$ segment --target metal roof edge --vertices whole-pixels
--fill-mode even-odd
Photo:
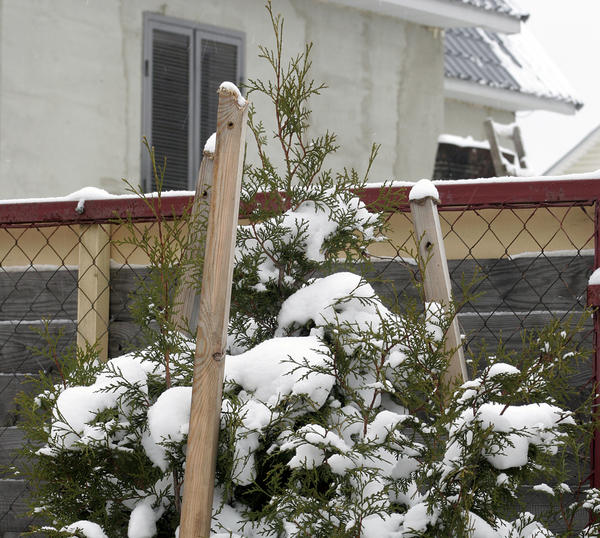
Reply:
[[[467,4],[451,2],[443,0],[326,0],[327,2],[403,19],[408,21],[427,26],[444,28],[457,27],[483,27],[498,32],[511,34],[520,32],[522,18],[508,14],[489,11]]]
[[[582,105],[578,103],[573,103],[555,98],[540,96],[501,88],[497,88],[482,84],[448,77],[444,78],[444,97],[495,108],[512,111],[523,110],[544,110],[569,115],[574,114]]]

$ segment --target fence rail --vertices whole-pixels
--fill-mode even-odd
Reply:
[[[0,204],[0,466],[14,464],[12,449],[20,445],[19,414],[12,401],[27,374],[53,370],[53,362],[32,352],[31,347],[42,343],[36,330],[46,323],[51,334],[62,334],[59,344],[63,347],[83,339],[106,338],[106,357],[117,356],[136,341],[136,330],[129,308],[138,279],[147,276],[147,261],[139,251],[111,242],[125,234],[124,226],[114,223],[117,218],[129,219],[140,227],[151,227],[155,209],[167,219],[182,214],[191,207],[192,194],[176,194],[153,200],[154,208],[135,196],[84,201],[30,201]],[[437,182],[441,200],[439,208],[455,296],[460,297],[462,280],[479,274],[482,278],[472,291],[478,296],[466,302],[458,317],[465,333],[469,334],[469,348],[476,351],[484,340],[493,348],[500,337],[510,349],[520,348],[520,329],[542,327],[553,319],[564,319],[585,311],[588,277],[600,261],[599,209],[600,179],[583,178],[574,180],[509,180]],[[372,246],[374,285],[381,296],[396,297],[403,292],[415,296],[413,281],[417,269],[406,252],[414,248],[408,196],[410,185],[369,187],[357,193],[371,208],[388,211],[391,229],[389,241]],[[24,530],[31,520],[16,517],[25,510],[26,482],[0,479],[0,536]],[[573,384],[591,387],[600,366],[597,339],[600,323],[597,315],[581,338],[594,345],[595,353],[574,378]],[[590,461],[593,484],[600,487],[600,443],[593,444]],[[285,205],[285,201],[266,195],[252,203]],[[242,218],[248,208],[241,207]]]

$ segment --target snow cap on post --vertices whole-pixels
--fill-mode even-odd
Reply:
[[[221,83],[218,92],[220,94],[223,92],[233,94],[237,99],[237,103],[240,108],[247,106],[248,102],[241,94],[240,90],[238,88],[234,83],[225,81]]]
[[[412,187],[409,196],[409,201],[414,201],[419,202],[428,198],[432,198],[435,202],[439,204],[440,200],[438,191],[434,184],[428,179],[421,179]]]

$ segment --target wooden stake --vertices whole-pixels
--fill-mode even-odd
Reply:
[[[439,303],[446,310],[451,303],[451,284],[437,207],[437,201],[432,197],[427,197],[419,200],[414,200],[410,202],[412,217],[417,238],[420,256],[426,263],[424,278],[424,289],[426,301]],[[457,317],[455,317],[446,335],[446,349],[455,351],[451,358],[446,377],[448,382],[455,382],[458,378],[462,382],[468,380],[468,376]]]
[[[84,349],[87,344],[92,345],[96,343],[98,347],[99,358],[105,362],[108,358],[108,332],[110,301],[109,281],[110,277],[110,241],[108,224],[88,224],[80,226],[80,236],[78,256],[78,296],[77,319],[77,347]]]
[[[191,252],[186,254],[194,256],[203,254],[202,248],[205,243],[206,235],[206,229],[198,225],[205,221],[208,214],[211,195],[214,163],[214,153],[205,149],[203,153],[203,158],[200,166],[190,222],[190,236],[188,246]],[[180,331],[191,336],[196,334],[197,328],[200,295],[197,281],[189,267],[178,286],[174,310],[174,322]]]
[[[240,106],[237,92],[221,87],[219,91],[219,101],[217,117],[217,139],[214,164],[212,196],[210,208],[196,344],[191,412],[187,449],[184,495],[179,538],[208,538],[210,534],[217,448],[221,407],[225,352],[233,270],[233,257],[238,216],[247,111],[247,104]]]

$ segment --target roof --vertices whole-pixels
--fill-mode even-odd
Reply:
[[[562,175],[566,173],[575,173],[578,171],[584,171],[588,172],[600,169],[600,124],[584,137],[571,149],[557,161],[547,170],[544,173],[544,175]]]
[[[478,102],[479,104],[512,110],[526,110],[543,109],[572,114],[582,106],[574,91],[525,27],[519,34],[506,35],[479,28],[449,28],[445,34],[445,59],[446,95],[458,99]],[[450,0],[457,1],[497,4],[504,0]]]
[[[519,20],[520,21],[525,21],[528,19],[529,15],[518,7],[508,0],[447,0],[447,1],[469,5],[483,10],[509,16]]]
[[[521,25],[521,21],[526,19],[527,15],[515,6],[512,0],[322,0],[324,1],[392,17],[398,18],[429,27],[449,28],[456,27],[481,27],[504,33],[519,33]]]

